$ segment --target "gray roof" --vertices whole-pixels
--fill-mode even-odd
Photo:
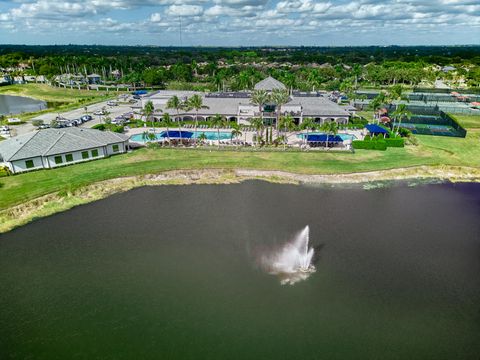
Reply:
[[[238,112],[238,106],[241,104],[249,104],[249,99],[241,98],[225,98],[203,97],[203,105],[209,107],[207,108],[198,110],[198,115],[205,116],[209,116],[218,114],[223,115],[236,115]],[[163,105],[159,105],[155,107],[155,110],[162,110],[164,114],[166,111],[171,115],[176,115],[175,109],[168,109]],[[185,111],[180,111],[181,114],[195,115],[195,110],[193,109],[187,112]]]
[[[327,98],[319,96],[320,97],[310,97],[292,96],[292,100],[285,105],[292,105],[299,104],[302,106],[303,116],[342,116],[349,117],[349,113],[344,109],[337,104]]]
[[[289,102],[285,105],[297,105],[302,107],[303,115],[315,117],[322,116],[349,117],[349,113],[341,106],[325,97],[321,96],[310,96],[292,95]],[[237,116],[239,109],[239,105],[243,105],[252,106],[249,97],[222,97],[208,96],[202,94],[203,104],[209,107],[206,109],[199,109],[198,115],[203,116],[211,116],[217,114],[228,116]],[[160,111],[167,112],[172,116],[176,115],[175,109],[166,109],[165,104],[155,104],[156,114],[160,115]],[[195,114],[195,110],[189,110],[188,112],[181,110],[179,115],[183,116],[187,115],[192,116]]]
[[[72,127],[73,128],[39,130],[31,133],[19,136],[0,142],[0,158],[4,161],[11,161],[41,156],[45,156],[83,150],[103,146],[114,143],[123,142],[128,141],[128,136],[121,134],[107,131],[103,132],[98,130]]]
[[[284,90],[286,89],[286,86],[281,82],[277,80],[270,76],[254,85],[254,89],[257,90],[262,90],[271,91],[275,89]]]

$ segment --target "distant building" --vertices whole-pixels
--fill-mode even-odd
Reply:
[[[91,75],[87,75],[88,83],[91,84],[99,84],[101,81],[101,76],[97,74],[89,74]]]
[[[10,76],[6,74],[2,75],[1,73],[0,76],[0,85],[6,85],[11,84],[12,80]]]
[[[112,155],[126,152],[128,139],[126,135],[110,132],[104,132],[93,129],[79,128],[71,127],[73,128],[53,129],[48,129],[40,130],[8,139],[0,142],[0,165],[7,166],[12,173],[16,173],[46,168],[53,168],[76,163],[107,157]]]
[[[254,85],[254,89],[257,90],[273,91],[274,90],[286,90],[286,86],[281,82],[277,80],[270,76]]]
[[[207,108],[198,110],[198,121],[208,120],[217,114],[221,115],[230,121],[234,121],[240,124],[249,125],[252,118],[257,117],[263,117],[265,124],[274,124],[276,120],[276,105],[272,103],[267,104],[260,110],[258,105],[251,104],[251,92],[221,92],[205,94],[200,92],[186,91],[158,91],[142,97],[141,102],[142,109],[148,101],[152,101],[156,111],[154,115],[159,120],[164,112],[168,112],[173,119],[181,121],[194,121],[195,110],[179,110],[178,115],[175,109],[167,109],[166,105],[169,99],[175,95],[184,100],[195,94],[202,95],[203,103]],[[350,113],[318,92],[299,92],[293,91],[287,103],[281,106],[280,113],[284,115],[292,115],[296,124],[301,124],[304,118],[311,117],[318,125],[328,121],[335,121],[340,124],[347,124]],[[286,90],[285,85],[276,79],[269,77],[254,85],[254,89],[270,91],[277,89]]]
[[[455,71],[456,69],[455,67],[451,66],[444,66],[442,69],[442,71],[446,73],[448,72]]]
[[[112,77],[113,77],[118,80],[118,78],[119,80],[122,76],[121,72],[117,69],[114,70],[110,73]]]

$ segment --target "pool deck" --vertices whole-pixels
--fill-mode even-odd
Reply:
[[[160,133],[167,130],[165,127],[155,127],[155,129],[148,127],[143,127],[141,128],[130,128],[125,131],[125,134],[130,137],[133,135],[141,134],[146,131],[151,132]],[[303,141],[297,136],[300,134],[306,133],[306,131],[302,131],[298,132],[288,132],[288,145],[301,147],[303,145]],[[246,142],[247,144],[254,145],[253,136],[257,133],[254,131],[247,131],[241,130],[242,136],[237,139],[237,141]],[[365,135],[365,130],[346,130],[344,131],[339,131],[338,134],[345,134],[354,135],[356,139],[363,139]],[[204,129],[198,128],[197,132],[217,132],[217,129],[208,128]],[[218,146],[218,140],[207,140],[205,144]],[[230,144],[231,142],[229,139],[225,140],[220,139],[220,144]],[[231,132],[232,129],[220,128],[219,132]],[[181,127],[182,131],[194,131],[194,129]],[[344,140],[344,145],[351,145],[351,140]],[[169,131],[176,130],[181,130],[177,127],[169,127]],[[143,144],[143,142],[135,142],[138,144]]]

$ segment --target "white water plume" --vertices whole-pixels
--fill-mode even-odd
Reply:
[[[309,227],[308,225],[290,241],[280,248],[269,254],[264,255],[261,260],[262,265],[269,274],[276,275],[279,277],[282,285],[287,284],[292,285],[299,281],[306,280],[311,274],[315,272],[315,268],[312,263],[312,259],[314,254],[314,249],[309,247]]]

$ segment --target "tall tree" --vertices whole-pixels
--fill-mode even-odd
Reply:
[[[253,117],[255,118],[251,118],[248,120],[253,127],[255,128],[256,134],[256,142],[255,142],[257,146],[259,145],[261,137],[261,133],[262,135],[264,125],[262,119],[258,117]]]
[[[187,102],[187,106],[194,110],[195,110],[195,136],[194,143],[196,147],[196,136],[198,124],[198,113],[200,109],[208,109],[209,107],[203,104],[203,99],[200,95],[196,94],[189,98]]]
[[[171,123],[171,118],[169,113],[167,112],[165,112],[162,117],[162,122],[163,124],[166,128],[167,133],[167,137],[169,144],[170,147],[171,145],[169,130],[169,126]]]
[[[308,134],[310,130],[314,129],[316,125],[313,118],[309,117],[306,118],[305,117],[300,125],[300,128],[306,130],[306,134],[304,137],[304,142],[306,146],[308,139]]]
[[[287,90],[273,90],[271,94],[271,98],[274,103],[275,103],[276,107],[276,123],[277,135],[278,137],[279,125],[279,121],[281,113],[281,107],[287,103],[290,99],[290,98],[289,94]]]
[[[152,101],[150,100],[144,105],[143,112],[146,119],[146,124],[152,115],[155,109],[154,110],[154,105]],[[153,124],[154,134],[155,132],[155,127]]]
[[[177,114],[176,119],[178,122],[179,131],[180,135],[180,142],[182,142],[182,133],[181,120],[179,114],[180,110],[181,110],[183,105],[181,101],[178,97],[179,96],[174,95],[167,101],[166,108],[169,109],[175,109]]]
[[[286,150],[286,146],[288,142],[288,132],[289,132],[295,129],[295,127],[294,118],[289,114],[281,117],[279,127],[283,130],[283,134],[284,142],[283,140],[284,150]]]
[[[211,120],[211,124],[215,127],[217,128],[217,140],[218,150],[220,147],[220,128],[225,125],[225,118],[222,116],[218,114],[216,114]]]
[[[242,136],[242,131],[241,133],[240,126],[236,123],[234,123],[230,126],[232,127],[231,134],[231,140],[233,141],[234,137],[236,139]],[[238,146],[237,144],[236,142],[236,146]]]
[[[262,120],[263,123],[263,108],[266,103],[270,100],[270,95],[267,91],[263,90],[254,90],[251,96],[250,101],[253,105],[257,105],[261,120]]]
[[[392,114],[394,121],[393,127],[393,131],[395,131],[395,123],[398,122],[397,125],[397,134],[399,130],[403,119],[408,119],[408,120],[412,117],[412,113],[408,110],[406,105],[404,104],[399,104],[396,108],[396,109]]]
[[[335,136],[338,132],[338,124],[334,121],[327,121],[323,123],[321,127],[321,130],[325,132],[327,136],[326,141],[326,148],[328,148],[329,136],[331,135]]]

